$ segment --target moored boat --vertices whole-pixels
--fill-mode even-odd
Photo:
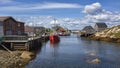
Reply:
[[[58,35],[50,35],[49,40],[50,38],[50,42],[56,43],[60,41],[60,39]]]
[[[63,33],[59,33],[59,36],[70,36],[70,33],[66,32],[61,32]]]

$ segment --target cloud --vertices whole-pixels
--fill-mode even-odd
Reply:
[[[33,7],[30,8],[33,9],[52,9],[65,8],[81,8],[82,6],[78,4],[65,3],[42,3],[44,4],[39,4]]]
[[[24,21],[25,23],[25,25],[34,26],[43,26],[49,28],[50,28],[55,25],[59,25],[65,28],[74,29],[82,29],[82,25],[84,25],[84,23],[81,23],[81,20],[72,18],[56,18],[52,16],[15,16],[14,18],[19,21]],[[57,22],[54,22],[54,19],[57,19]],[[67,21],[68,20],[70,21]]]
[[[86,15],[84,17],[80,19],[81,18],[75,19],[77,18],[56,18],[52,16],[29,16],[31,17],[27,16],[29,17],[24,16],[26,17],[20,16],[22,17],[16,17],[16,19],[20,21],[24,21],[26,25],[31,25],[29,26],[35,25],[39,26],[40,24],[40,26],[51,27],[54,23],[54,21],[52,20],[57,19],[57,24],[59,24],[61,26],[71,29],[83,29],[84,26],[90,25],[94,26],[95,24],[95,23],[99,22],[103,22],[107,23],[108,27],[109,26],[119,25],[120,23],[120,13],[115,11],[116,12],[113,12],[103,9],[103,7],[100,3],[96,2],[98,3],[94,3],[89,5],[84,6],[83,10]],[[66,8],[71,8],[70,6],[74,6],[72,8],[82,8],[81,5],[76,4],[64,3],[43,3],[39,4],[29,4],[25,5],[11,6],[10,9],[15,10],[13,9],[20,10],[26,10],[41,9],[51,9]],[[9,10],[7,9],[8,7],[4,8],[1,9],[4,9]]]
[[[43,3],[31,4],[24,4],[20,5],[20,4],[16,6],[17,5],[5,6],[0,7],[2,11],[7,11],[5,10],[14,11],[27,10],[33,10],[37,9],[35,10],[49,9],[57,9],[70,8],[82,8],[82,6],[78,4],[68,3],[55,3],[49,2],[51,3],[48,2]]]
[[[87,5],[85,6],[83,11],[86,15],[82,20],[83,22],[87,22],[89,24],[94,24],[98,22],[104,22],[108,24],[108,26],[110,26],[119,25],[120,23],[120,14],[118,11],[117,13],[115,12],[108,11],[104,9],[101,8],[103,7],[100,3],[96,2],[98,3],[94,3],[90,5]]]
[[[94,3],[90,5],[86,5],[84,8],[84,11],[82,12],[92,15],[97,14],[102,12],[103,11],[100,3],[96,2],[98,3]]]

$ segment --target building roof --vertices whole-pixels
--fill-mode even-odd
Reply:
[[[107,27],[106,23],[97,23],[95,24],[99,27],[97,28],[107,28]]]
[[[33,28],[37,29],[45,29],[45,27],[39,26],[37,26]]]
[[[13,18],[9,16],[1,16],[0,19],[1,23],[2,22],[9,18]]]
[[[30,26],[25,26],[25,32],[34,32],[34,27]]]
[[[84,31],[89,30],[94,30],[92,26],[85,26],[82,30]]]
[[[57,31],[61,31],[65,32],[66,31],[65,28],[64,28],[60,26],[55,26],[51,28],[54,29]]]
[[[9,16],[0,16],[0,22],[2,22],[10,18],[14,20],[16,22],[24,24],[24,22],[18,21],[16,21],[13,17]]]
[[[16,21],[16,22],[24,24],[24,22],[18,21]]]

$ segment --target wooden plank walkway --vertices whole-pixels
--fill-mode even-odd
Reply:
[[[29,50],[30,49],[30,45],[34,43],[39,41],[40,42],[40,39],[42,39],[43,40],[43,38],[49,37],[48,36],[27,37],[27,36],[4,36],[2,42],[4,42],[4,43],[10,43],[10,49],[12,49],[12,50]],[[45,39],[44,40],[45,40]],[[41,42],[42,42],[42,41]]]

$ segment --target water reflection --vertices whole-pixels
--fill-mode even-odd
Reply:
[[[53,48],[58,47],[60,42],[50,42],[50,47]]]
[[[120,68],[120,45],[115,43],[102,42],[98,41],[87,40],[84,38],[77,38],[77,35],[73,35],[65,37],[60,37],[61,39],[62,40],[58,43],[52,43],[48,42],[45,44],[43,44],[42,48],[40,53],[38,53],[36,58],[30,63],[25,67],[28,68]]]

